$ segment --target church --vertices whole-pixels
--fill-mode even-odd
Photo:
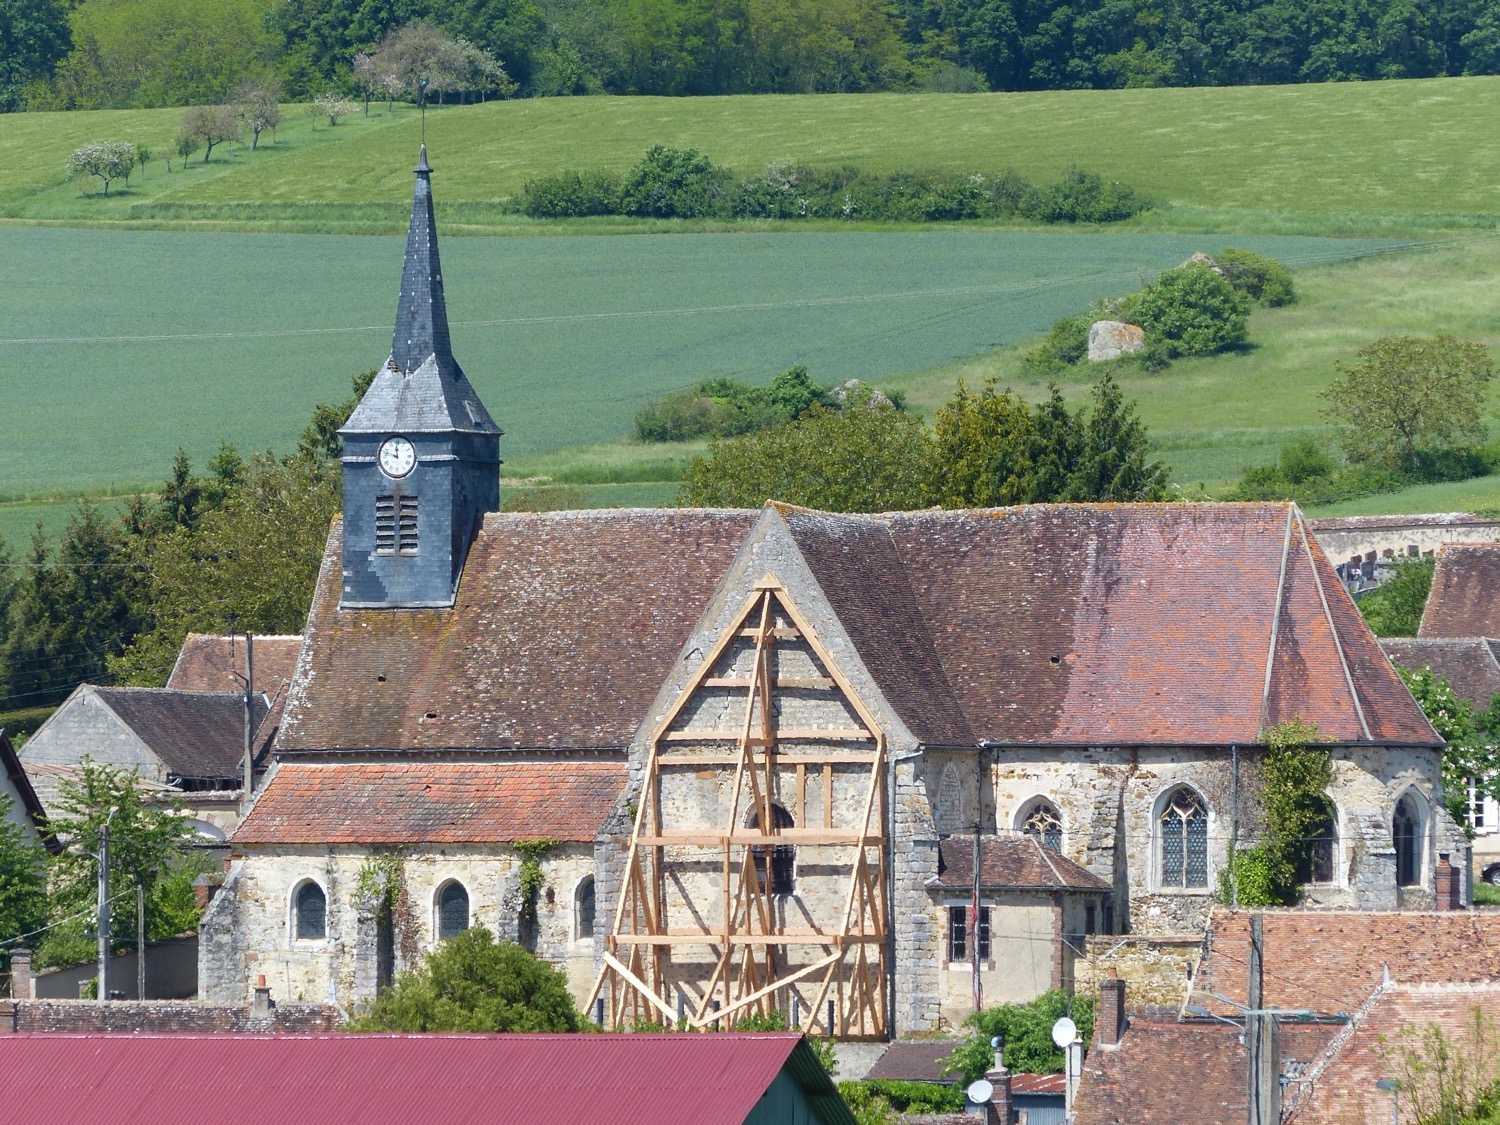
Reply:
[[[360,1007],[447,937],[475,924],[524,945],[563,970],[581,1007],[606,1026],[721,1026],[773,1010],[807,1031],[870,1040],[958,1025],[973,1008],[1071,986],[1086,934],[1201,934],[1234,849],[1254,842],[1262,825],[1258,792],[1267,730],[1294,720],[1313,724],[1333,755],[1333,778],[1306,888],[1306,904],[1377,910],[1432,908],[1438,855],[1463,851],[1463,835],[1441,808],[1440,742],[1371,635],[1294,504],[1106,504],[844,516],[791,507],[499,513],[499,427],[452,355],[425,145],[419,163],[391,355],[343,430],[344,508],[330,535],[269,772],[233,839],[230,867],[200,926],[200,997],[242,1004],[261,977],[276,996]]]

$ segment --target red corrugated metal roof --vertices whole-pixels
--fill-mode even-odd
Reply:
[[[607,1121],[616,1125],[741,1124],[791,1057],[800,1037],[794,1034],[652,1035],[332,1035],[99,1035],[23,1034],[0,1037],[0,1073],[5,1074],[6,1103],[32,1125],[181,1125],[212,1120],[217,1125],[315,1121],[322,1125],[463,1125],[500,1122],[521,1125]]]

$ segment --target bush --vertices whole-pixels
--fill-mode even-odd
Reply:
[[[620,214],[620,181],[618,177],[602,171],[587,172],[563,172],[529,181],[524,185],[522,208],[526,215],[537,218],[558,218]]]
[[[1106,182],[1098,175],[1075,167],[1065,174],[1059,182],[1040,191],[1031,202],[1031,210],[1028,216],[1046,222],[1112,222],[1126,219],[1151,206],[1148,202],[1127,186],[1114,182]]]
[[[1204,262],[1191,262],[1161,274],[1156,283],[1126,298],[1121,305],[1121,318],[1144,328],[1149,356],[1160,359],[1212,354],[1243,343],[1246,337],[1248,302],[1225,278]]]
[[[643,217],[676,218],[698,218],[714,214],[721,196],[726,194],[728,175],[713,166],[706,156],[694,149],[681,150],[657,145],[650,148],[643,158],[625,177],[620,190],[620,208],[623,213]]]
[[[971,1014],[964,1023],[974,1030],[971,1038],[956,1048],[945,1065],[944,1072],[958,1074],[965,1085],[982,1076],[993,1064],[992,1037],[1002,1037],[1004,1064],[1013,1073],[1060,1073],[1064,1068],[1064,1055],[1051,1039],[1051,1028],[1063,1015],[1072,1018],[1084,1043],[1091,1041],[1095,1015],[1093,997],[1072,995],[1060,990],[1052,990],[1041,994],[1029,1003],[1002,1005]]]
[[[1091,312],[1060,320],[1054,325],[1038,346],[1025,353],[1024,361],[1031,370],[1042,375],[1051,375],[1083,361],[1087,356],[1089,331],[1096,318]]]
[[[1336,466],[1322,444],[1317,438],[1309,436],[1285,444],[1279,449],[1278,466],[1281,477],[1293,484],[1301,484],[1316,478],[1327,477],[1333,473]]]
[[[733,437],[782,425],[805,416],[813,406],[832,404],[829,391],[812,380],[804,366],[798,365],[774,377],[769,388],[757,387],[729,378],[717,378],[667,396],[638,410],[634,420],[635,435],[643,442],[685,441],[700,437]]]
[[[1374,633],[1382,637],[1407,637],[1416,636],[1432,584],[1435,562],[1432,558],[1414,558],[1400,562],[1393,573],[1378,588],[1359,599],[1357,605]]]
[[[1277,307],[1295,303],[1296,297],[1292,275],[1278,261],[1241,249],[1226,246],[1219,255],[1218,261],[1232,285],[1256,304]]]

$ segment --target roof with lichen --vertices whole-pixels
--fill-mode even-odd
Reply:
[[[1294,718],[1316,723],[1322,737],[1345,743],[1437,745],[1436,737],[1347,596],[1295,506],[1286,504],[1040,505],[980,511],[836,515],[776,504],[761,510],[629,510],[488,515],[471,550],[454,608],[435,610],[340,610],[340,532],[330,538],[278,750],[492,751],[623,747],[630,742],[683,650],[737,554],[760,535],[785,531],[888,703],[922,744],[1219,745],[1256,743],[1267,727]]]
[[[1423,638],[1500,637],[1500,543],[1445,544],[1438,553],[1431,589],[1417,635]]]

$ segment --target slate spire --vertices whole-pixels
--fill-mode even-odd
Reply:
[[[424,141],[420,148],[403,273],[392,348],[392,361],[404,375],[411,375],[432,355],[443,365],[452,360],[445,299],[437,239],[429,165]]]

